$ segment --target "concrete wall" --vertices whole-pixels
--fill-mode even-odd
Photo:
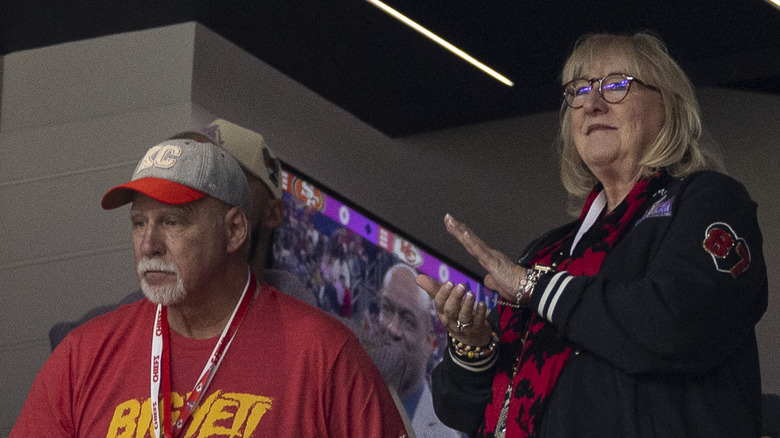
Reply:
[[[9,433],[35,374],[49,353],[47,330],[56,322],[76,318],[94,306],[115,302],[138,286],[133,272],[127,207],[108,212],[99,208],[99,199],[108,188],[127,179],[140,156],[151,145],[176,132],[201,127],[217,115],[261,132],[279,157],[424,244],[478,273],[482,271],[443,229],[442,216],[448,211],[470,224],[488,243],[514,256],[529,239],[565,219],[565,193],[559,181],[553,141],[558,115],[549,113],[397,139],[387,137],[201,26],[189,23],[10,54],[0,60],[0,237],[5,249],[0,254],[0,307],[6,316],[0,322],[0,384],[5,395],[0,403],[0,437]],[[776,188],[780,121],[780,97],[712,89],[700,91],[706,122],[725,151],[732,174],[743,181],[759,204],[770,275],[770,308],[759,327],[765,391],[780,393],[780,363],[775,336],[780,325],[777,269],[780,259],[780,207]]]

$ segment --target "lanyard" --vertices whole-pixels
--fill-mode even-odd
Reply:
[[[167,308],[158,304],[153,331],[150,371],[150,397],[152,417],[152,424],[154,428],[155,437],[164,438],[174,438],[180,433],[184,425],[197,406],[209,385],[233,339],[254,297],[257,283],[254,276],[250,270],[249,278],[242,294],[211,355],[187,400],[179,410],[180,414],[175,425],[171,425],[171,405],[170,352],[169,332],[167,318]],[[159,409],[161,379],[163,390],[162,402],[163,406],[163,414],[161,419]],[[164,434],[160,435],[161,425],[164,421]]]

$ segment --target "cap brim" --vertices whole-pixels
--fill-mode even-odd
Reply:
[[[136,180],[115,187],[106,192],[101,201],[102,208],[108,210],[116,208],[131,202],[135,193],[141,193],[163,203],[176,205],[191,202],[206,197],[205,193],[175,182],[164,179],[150,177]]]

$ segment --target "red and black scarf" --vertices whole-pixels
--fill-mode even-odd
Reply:
[[[549,396],[561,371],[573,350],[554,325],[529,309],[515,309],[508,306],[499,305],[496,309],[499,313],[501,343],[508,344],[513,354],[500,356],[493,384],[493,400],[486,406],[485,421],[477,435],[481,437],[493,437],[509,384],[513,385],[506,422],[506,438],[532,437],[537,435]],[[539,264],[556,267],[558,271],[567,271],[573,275],[593,275],[599,272],[602,263],[611,249],[632,227],[653,200],[653,194],[666,184],[668,173],[658,172],[651,177],[639,180],[619,206],[596,221],[590,229],[583,235],[574,252],[570,254],[569,248],[577,231],[577,226],[566,236],[545,248],[529,261],[528,265]],[[602,188],[599,183],[586,198],[578,223],[581,224]]]

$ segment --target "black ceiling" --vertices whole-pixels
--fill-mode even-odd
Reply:
[[[637,1],[629,0],[530,1],[518,0],[385,0],[386,3],[515,82],[515,87],[507,87],[384,13],[366,1],[266,0],[244,1],[182,0],[40,0],[0,0],[0,54],[111,34],[195,20],[389,136],[396,137],[456,126],[558,109],[560,104],[558,75],[564,59],[579,34],[605,31],[623,33],[650,29],[661,36],[697,86],[724,86],[780,94],[780,11],[761,0],[702,1],[698,0]]]

